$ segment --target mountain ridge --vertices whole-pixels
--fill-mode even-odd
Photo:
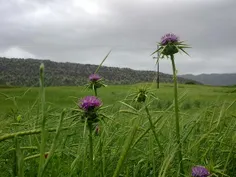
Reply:
[[[57,62],[49,60],[27,59],[10,58],[0,57],[0,85],[26,86],[38,86],[39,76],[39,67],[42,62],[45,66],[45,82],[46,86],[69,86],[82,85],[86,84],[88,80],[88,76],[93,73],[97,69],[98,65],[89,64],[85,64],[65,62]],[[135,70],[128,68],[110,67],[106,66],[102,66],[99,71],[99,75],[101,75],[105,80],[107,84],[131,84],[145,82],[150,82],[156,79],[156,71]],[[169,83],[173,81],[172,75],[168,74],[160,73],[160,82],[164,82]],[[179,84],[180,83],[201,84],[190,79],[186,79],[178,77]]]
[[[198,75],[188,74],[180,75],[180,77],[182,77],[186,79],[189,79],[197,81],[202,83],[206,85],[219,86],[231,86],[236,85],[236,73],[215,73],[207,74],[203,73]]]

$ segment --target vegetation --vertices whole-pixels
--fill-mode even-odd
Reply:
[[[153,84],[136,85],[132,87],[128,86],[112,86],[108,88],[100,74],[101,66],[109,54],[104,59],[97,69],[90,73],[86,89],[91,89],[81,92],[81,87],[46,87],[44,64],[40,66],[39,78],[40,88],[1,88],[1,93],[4,104],[2,114],[0,118],[2,123],[0,127],[0,164],[3,169],[0,173],[4,176],[35,176],[39,177],[46,176],[81,176],[98,177],[111,176],[115,177],[122,176],[141,176],[156,176],[160,177],[173,176],[183,177],[190,176],[197,177],[220,176],[235,176],[236,172],[235,145],[236,131],[235,87],[209,87],[190,84],[178,85],[174,54],[181,51],[188,55],[185,49],[190,47],[173,34],[169,33],[162,37],[157,50],[153,54],[160,51],[160,57],[170,58],[173,72],[173,85],[165,84],[161,85],[161,89],[155,89]],[[21,95],[15,95],[17,91],[21,91]]]
[[[16,59],[0,58],[0,85],[25,86],[39,86],[39,77],[38,68],[42,62],[45,64],[45,86],[79,86],[86,84],[88,80],[88,76],[95,71],[98,66],[97,65],[68,63],[60,63],[47,60],[23,59]],[[131,84],[143,82],[151,82],[156,79],[156,72],[152,71],[138,71],[127,68],[107,67],[104,66],[100,68],[99,73],[103,78],[104,76],[106,84]],[[173,81],[171,75],[160,73],[160,82],[169,83]],[[179,83],[184,83],[190,81],[189,79],[178,78]],[[196,81],[192,81],[196,83]]]
[[[175,153],[176,153],[175,137],[174,124],[173,96],[171,84],[161,84],[160,89],[155,90],[155,84],[140,84],[136,85],[109,86],[98,90],[98,94],[104,103],[101,112],[106,116],[100,124],[100,136],[94,136],[94,168],[96,176],[112,176],[114,172],[124,147],[132,139],[130,148],[119,172],[120,176],[176,176],[177,172]],[[190,174],[191,166],[196,165],[205,165],[211,172],[219,175],[223,173],[233,177],[236,172],[235,145],[235,126],[236,109],[234,92],[235,88],[231,87],[214,87],[195,85],[180,85],[179,90],[181,140],[183,144],[183,157],[185,161],[184,167],[186,174]],[[0,137],[20,132],[25,132],[25,135],[14,136],[10,139],[6,139],[0,143],[0,156],[1,176],[14,176],[21,167],[25,176],[36,176],[37,172],[40,148],[40,120],[42,115],[39,88],[1,88],[0,102],[2,103],[0,109],[1,114]],[[84,123],[80,121],[80,117],[77,113],[78,108],[77,103],[79,98],[89,95],[93,95],[92,91],[86,90],[82,87],[45,87],[45,108],[47,137],[45,150],[47,154],[50,150],[51,144],[64,109],[66,109],[61,133],[56,143],[57,147],[45,171],[45,176],[88,176],[89,156],[87,133],[84,129]],[[154,135],[151,131],[142,136],[149,128],[149,121],[142,103],[133,103],[128,96],[137,90],[133,88],[143,88],[143,86],[150,88],[158,100],[150,98],[147,100],[150,104],[148,108],[155,126],[155,130],[164,149],[164,156],[160,151]],[[124,103],[129,103],[133,108],[127,107]],[[133,130],[133,125],[137,125],[137,130]],[[134,132],[136,137],[130,137]]]

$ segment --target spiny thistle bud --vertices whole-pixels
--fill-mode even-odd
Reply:
[[[192,168],[192,177],[206,177],[210,176],[210,173],[209,172],[205,167],[201,166],[196,166]]]
[[[161,45],[165,46],[165,47],[162,53],[164,55],[172,55],[176,53],[178,53],[178,49],[177,49],[176,45],[178,41],[178,37],[175,35],[171,33],[169,33],[167,34],[161,38]]]
[[[83,110],[84,112],[83,117],[82,115],[82,119],[85,118],[87,118],[88,122],[93,123],[93,122],[97,122],[98,121],[97,118],[98,118],[97,111],[102,105],[102,103],[97,97],[93,96],[87,96],[85,97],[79,101],[79,108]]]
[[[87,88],[94,89],[92,90],[102,87],[106,87],[106,86],[103,82],[102,78],[97,74],[91,74],[89,77],[89,81],[90,81],[88,85],[87,83]]]
[[[188,56],[188,53],[183,49],[186,48],[191,48],[182,42],[184,41],[179,41],[179,39],[175,34],[171,33],[168,33],[162,37],[160,42],[158,43],[159,47],[153,54],[157,52],[160,52],[162,59],[165,56],[169,57],[167,56],[173,55],[181,51],[187,54]]]
[[[145,102],[146,100],[147,95],[147,91],[144,89],[139,89],[138,95],[136,97],[136,101],[139,102]]]

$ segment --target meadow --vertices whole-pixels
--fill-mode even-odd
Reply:
[[[86,129],[86,122],[82,121],[78,106],[78,100],[85,96],[94,94],[92,90],[88,90],[82,87],[45,87],[45,100],[41,100],[40,88],[0,88],[0,122],[0,176],[39,176],[39,172],[43,176],[89,176],[91,169],[89,157],[89,133]],[[161,84],[160,89],[156,89],[155,83],[145,83],[133,85],[112,85],[98,90],[98,96],[103,103],[100,113],[99,131],[93,130],[93,162],[92,166],[93,176],[125,176],[130,177],[157,176],[161,177],[170,176],[179,176],[180,167],[176,155],[178,151],[176,141],[173,95],[173,84]],[[180,134],[182,147],[185,176],[191,176],[191,167],[198,165],[204,166],[211,172],[212,176],[229,176],[234,177],[236,173],[236,102],[236,87],[215,87],[200,85],[190,85],[178,84],[180,111]],[[46,117],[45,134],[45,149],[43,170],[38,168],[40,162],[42,134],[41,126],[42,116]],[[136,103],[130,94],[138,92],[138,88],[148,88],[149,95],[145,103]],[[150,121],[154,124],[150,126]]]

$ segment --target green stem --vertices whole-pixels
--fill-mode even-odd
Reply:
[[[40,169],[41,169],[43,165],[45,160],[44,156],[45,150],[45,142],[46,140],[45,135],[45,131],[46,115],[45,117],[44,112],[45,106],[44,108],[45,101],[45,97],[44,80],[44,66],[45,65],[41,64],[40,69],[40,87],[41,103],[42,118],[41,131],[41,136],[40,153],[40,158],[38,172],[39,175]]]
[[[104,167],[103,163],[104,165],[103,156],[103,143],[101,138],[100,136],[99,144],[99,148],[100,162],[100,167],[101,177],[104,177],[104,170],[105,172]]]
[[[101,135],[100,137],[99,142],[99,149],[100,163],[101,176],[103,177],[104,175],[104,167],[103,162],[104,164],[103,160],[103,156],[102,149],[103,144],[101,139]],[[94,91],[96,98],[98,94],[97,93],[97,88],[94,88]],[[99,126],[99,124],[96,125]]]
[[[97,88],[94,88],[94,92],[96,97],[97,97]]]
[[[176,70],[177,72],[175,65],[174,59],[174,55],[171,55],[171,59],[173,72],[174,90],[174,96],[175,110],[176,126],[176,135],[178,147],[178,152],[180,168],[180,175],[183,176],[184,176],[183,160],[182,155],[182,145],[180,141],[180,132],[179,117],[179,113],[178,98],[177,81]]]
[[[173,104],[172,104],[163,112],[162,113],[153,123],[155,125],[162,119],[167,112],[173,108]],[[135,141],[132,146],[133,147],[148,133],[151,128],[152,127],[148,127]],[[186,95],[182,95],[180,98],[180,101],[184,96]]]
[[[63,113],[62,111],[61,115],[58,127],[57,126],[56,134],[55,136],[49,152],[46,162],[45,162],[40,170],[38,175],[39,177],[43,176],[47,166],[53,155],[56,149],[56,144],[60,134],[62,126],[63,121],[65,114],[65,110],[63,110]]]
[[[23,177],[24,175],[23,164],[23,160],[22,153],[20,149],[20,145],[18,141],[19,141],[17,135],[14,140],[15,140],[16,152],[15,150],[16,155],[17,171],[17,176],[19,177]]]
[[[88,123],[89,133],[89,159],[90,157],[89,162],[89,177],[92,177],[93,175],[93,142],[92,135],[93,131],[92,127],[92,123]]]
[[[162,155],[165,154],[163,152],[163,148],[158,138],[157,133],[156,133],[154,124],[153,124],[151,116],[147,106],[146,104],[145,108],[147,115],[147,116],[149,120],[150,126],[153,133],[156,141],[159,147],[159,149]]]
[[[36,130],[31,130],[25,131],[14,133],[4,135],[0,137],[0,142],[5,141],[5,140],[14,138],[16,136],[22,136],[29,135],[38,134],[42,132],[42,130],[40,129],[34,129]],[[54,132],[58,129],[54,128],[50,128],[45,131],[49,132]],[[60,130],[67,130],[71,128],[70,126],[68,127],[64,127]]]

